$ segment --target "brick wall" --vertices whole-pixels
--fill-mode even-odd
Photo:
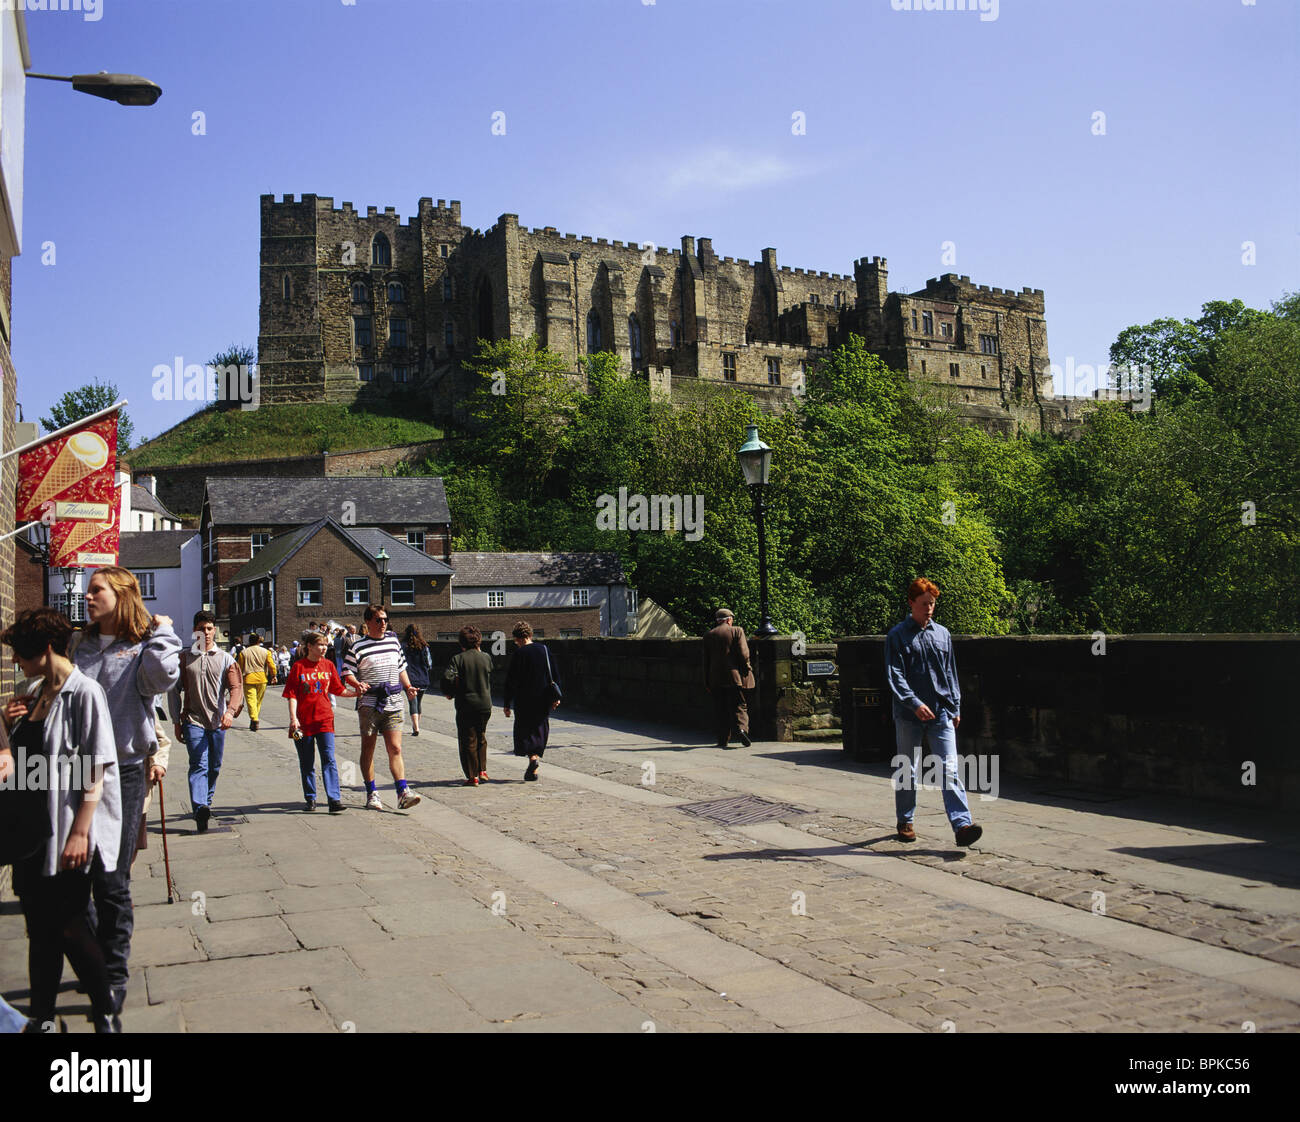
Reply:
[[[0,256],[0,302],[3,314],[0,318],[0,376],[3,380],[3,407],[0,411],[0,425],[4,451],[15,447],[15,404],[17,397],[17,377],[10,353],[10,333],[12,302],[12,282],[11,259]],[[16,547],[12,538],[6,538],[0,545],[0,625],[6,627],[13,622],[16,614]],[[17,473],[17,456],[11,456],[0,462],[0,534],[7,534],[15,528]],[[0,655],[0,696],[11,696],[15,682],[14,664],[7,648]]]

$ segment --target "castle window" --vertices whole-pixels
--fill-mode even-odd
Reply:
[[[453,323],[446,323],[444,331],[444,337],[445,345],[450,352],[455,347],[455,332]]]
[[[987,379],[987,369],[985,365],[980,365],[980,375],[982,379]]]
[[[390,282],[387,287],[387,298],[390,303],[405,303],[404,286],[398,282]]]
[[[944,322],[940,324],[940,335],[944,338],[952,338],[952,323]]]
[[[354,316],[354,343],[357,348],[371,347],[372,341],[371,316]]]
[[[287,301],[291,299],[292,291],[291,280],[289,274],[284,274],[282,280],[282,293],[283,299]]]
[[[836,308],[842,307],[843,293],[837,292],[835,295],[834,303]]]
[[[922,333],[929,335],[933,335],[934,331],[933,322],[933,314],[927,310],[922,313]]]
[[[449,246],[445,243],[441,243],[439,246],[439,255],[443,258],[447,258],[449,254]]]
[[[380,233],[375,235],[372,244],[372,265],[387,267],[391,265],[391,246],[385,234]]]
[[[768,357],[767,364],[768,381],[770,385],[781,385],[780,370],[780,359],[775,357]]]
[[[392,378],[395,383],[405,383],[409,381],[409,367],[405,365],[392,366]]]
[[[389,318],[389,344],[395,348],[406,348],[408,344],[408,320],[404,318]]]
[[[675,320],[670,322],[670,345],[676,347],[682,342],[680,324]]]
[[[629,317],[629,339],[632,358],[634,362],[640,362],[642,358],[642,341],[639,321],[636,315],[632,313]]]
[[[912,331],[915,332],[918,330],[918,317],[916,309],[912,309],[911,314]]]
[[[737,381],[737,365],[736,361],[737,357],[734,352],[723,352],[722,357],[724,380],[731,382]]]
[[[351,298],[354,303],[364,303],[368,302],[368,291],[366,285],[361,282],[354,282],[351,287]]]
[[[960,374],[960,368],[958,363],[949,363],[949,373],[951,378],[958,378]]]
[[[587,319],[587,352],[591,354],[599,352],[602,348],[602,336],[600,315],[593,308],[589,313]]]
[[[983,333],[980,337],[980,348],[982,353],[993,355],[998,354],[997,345],[997,337],[992,335],[984,335]]]
[[[921,374],[924,375],[927,373],[927,365],[926,360],[922,359],[920,363],[921,370]]]
[[[815,293],[810,293],[810,302],[814,305],[818,305],[820,301],[819,294]]]
[[[358,374],[360,381],[367,382],[373,381],[374,377],[374,368],[372,364],[360,364],[358,367]]]
[[[450,302],[453,298],[453,283],[450,275],[444,274],[442,282],[442,297],[445,302]]]

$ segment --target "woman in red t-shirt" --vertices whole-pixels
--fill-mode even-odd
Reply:
[[[293,663],[283,694],[289,705],[289,735],[296,741],[307,811],[313,811],[316,805],[315,754],[319,751],[330,814],[345,810],[341,798],[340,783],[334,749],[334,710],[330,700],[330,694],[352,697],[357,694],[342,683],[332,661],[324,657],[328,640],[317,631],[308,631],[302,635],[298,649],[301,657]]]

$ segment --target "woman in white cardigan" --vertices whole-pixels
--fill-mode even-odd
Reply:
[[[0,752],[0,779],[6,771],[23,769],[18,779],[28,787],[44,786],[50,836],[14,864],[13,883],[27,921],[32,1025],[35,1031],[52,1020],[66,954],[89,997],[96,1032],[119,1032],[103,952],[87,919],[92,865],[97,858],[106,871],[117,867],[121,824],[121,805],[116,752],[108,703],[102,687],[79,671],[65,655],[72,626],[60,613],[44,608],[22,612],[0,640],[10,647],[28,680],[3,710],[10,748]]]

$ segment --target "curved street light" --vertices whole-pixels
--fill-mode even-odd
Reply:
[[[136,75],[102,72],[94,74],[85,74],[69,76],[61,76],[28,72],[25,77],[30,78],[70,82],[75,90],[113,101],[126,106],[150,106],[157,102],[162,93],[161,87],[150,80]]]

